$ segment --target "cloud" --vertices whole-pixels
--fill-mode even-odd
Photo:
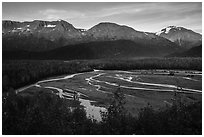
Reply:
[[[82,12],[70,10],[71,11],[64,10],[50,9],[46,9],[44,10],[40,10],[39,13],[40,14],[46,18],[48,20],[52,20],[63,19],[67,19],[80,18],[84,16],[84,14]]]
[[[135,14],[139,13],[143,11],[143,9],[135,6],[136,5],[127,5],[123,6],[119,6],[110,8],[102,9],[100,12],[102,13],[101,17],[114,16],[114,15],[129,14]]]

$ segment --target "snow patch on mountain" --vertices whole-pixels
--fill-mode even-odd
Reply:
[[[55,25],[48,24],[48,25],[43,26],[46,27],[51,27],[52,28],[57,26]]]
[[[145,32],[144,33],[145,35],[149,35]]]
[[[160,33],[166,32],[163,30],[156,32],[156,36],[157,34],[158,36],[162,34]]]
[[[81,29],[82,32],[87,31],[86,29]]]
[[[171,27],[167,27],[165,30],[165,32],[167,35],[172,28]]]
[[[165,28],[160,31],[156,32],[155,34],[159,36],[163,33],[168,34],[173,28],[174,31],[179,30],[181,30],[181,27],[171,26],[169,26]]]

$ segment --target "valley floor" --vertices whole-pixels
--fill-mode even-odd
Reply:
[[[124,93],[126,102],[125,107],[128,111],[128,112],[134,116],[137,116],[140,109],[148,105],[150,105],[156,110],[160,109],[166,106],[172,106],[175,101],[179,99],[182,102],[189,104],[193,102],[202,101],[202,72],[198,71],[172,70],[139,70],[129,71],[107,70],[95,70],[90,72],[76,73],[76,74],[60,76],[40,81],[32,85],[18,89],[15,91],[23,96],[28,96],[39,90],[44,89],[48,90],[53,93],[57,95],[61,98],[72,100],[79,99],[80,105],[84,107],[86,111],[87,115],[99,121],[101,120],[100,111],[105,111],[109,104],[114,91],[116,91],[118,88]]]

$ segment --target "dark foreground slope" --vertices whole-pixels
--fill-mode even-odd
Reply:
[[[181,102],[180,105],[174,105],[160,111],[155,111],[149,106],[141,110],[138,117],[134,117],[128,114],[123,108],[123,104],[118,102],[124,102],[123,98],[123,94],[120,92],[115,92],[113,97],[109,107],[107,113],[103,114],[103,119],[100,123],[90,119],[86,117],[86,114],[83,108],[77,107],[78,102],[72,102],[68,100],[59,98],[59,97],[49,93],[45,90],[40,92],[36,92],[33,96],[24,97],[18,94],[11,94],[3,95],[2,106],[2,134],[6,135],[62,135],[66,134],[85,135],[93,134],[108,135],[112,134],[115,135],[162,135],[184,135],[182,134],[191,135],[202,135],[202,103],[200,102],[194,103],[188,106]],[[67,106],[71,106],[74,108],[72,112]],[[119,103],[119,105],[115,104]]]
[[[70,45],[52,50],[40,52],[33,52],[22,50],[3,51],[3,59],[59,59],[63,60],[82,59],[95,59],[114,58],[124,58],[145,57],[161,57],[167,55],[167,54],[175,52],[178,48],[174,46],[164,46],[160,43],[161,47],[149,41],[145,43],[142,41],[135,42],[128,40],[118,40],[114,41],[92,42],[74,45]]]

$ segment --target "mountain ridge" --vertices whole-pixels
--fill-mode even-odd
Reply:
[[[147,33],[136,30],[130,27],[124,25],[120,25],[115,23],[105,22],[100,23],[87,30],[75,28],[72,24],[62,20],[58,21],[47,21],[35,20],[31,22],[21,22],[3,21],[3,41],[7,44],[3,44],[3,49],[7,50],[10,48],[16,47],[16,42],[20,50],[21,49],[30,50],[45,50],[47,49],[40,49],[40,46],[36,45],[32,43],[23,43],[22,45],[21,41],[25,41],[28,36],[31,41],[37,41],[34,39],[39,38],[43,39],[42,41],[42,45],[46,45],[47,40],[48,40],[51,46],[46,46],[48,50],[53,49],[57,47],[58,40],[62,42],[58,46],[61,47],[74,44],[85,43],[96,41],[111,41],[124,39],[125,40],[129,40],[137,42],[140,41],[144,41],[144,43],[152,43],[152,42],[166,46],[176,46],[168,40],[158,36],[152,33]],[[36,49],[25,45],[30,45],[28,44],[35,45]],[[14,36],[19,38],[14,41],[16,41],[13,45],[13,41]],[[21,40],[19,42],[19,39],[23,39]]]
[[[63,20],[49,21],[35,20],[31,22],[25,22],[7,21],[2,21],[2,50],[11,53],[15,51],[15,54],[19,54],[16,52],[26,51],[22,53],[42,52],[44,53],[53,51],[60,54],[58,51],[64,52],[63,49],[69,53],[74,49],[74,53],[77,54],[76,49],[80,52],[82,48],[83,50],[94,55],[100,54],[101,51],[94,49],[96,47],[107,52],[108,53],[102,52],[104,55],[99,56],[103,58],[105,57],[103,56],[114,57],[116,56],[108,55],[107,53],[115,55],[118,54],[117,57],[121,57],[129,56],[128,52],[124,52],[119,50],[129,51],[131,53],[131,57],[145,56],[145,57],[149,55],[151,57],[165,56],[172,53],[178,52],[183,52],[189,48],[197,46],[201,44],[201,39],[197,40],[197,36],[194,41],[178,41],[188,46],[183,46],[179,45],[176,38],[174,39],[163,37],[172,32],[171,36],[177,37],[179,35],[174,35],[174,31],[179,30],[177,31],[183,30],[182,31],[194,33],[193,31],[180,27],[172,26],[162,29],[160,33],[154,33],[138,31],[128,26],[109,22],[103,22],[99,23],[87,30],[82,28],[76,28],[71,24]],[[92,56],[89,58],[97,58],[96,56]],[[122,52],[121,56],[117,52]],[[56,58],[61,57],[56,54]],[[80,53],[82,54],[87,56],[86,53]],[[66,58],[69,56],[65,55],[64,57]],[[98,47],[99,44],[102,47]],[[141,51],[141,55],[138,51]],[[73,59],[75,58],[73,54]],[[190,36],[192,35],[188,34]]]

